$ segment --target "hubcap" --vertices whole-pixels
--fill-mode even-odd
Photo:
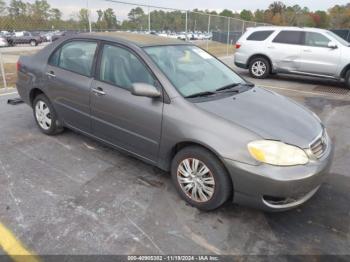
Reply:
[[[256,61],[252,66],[252,71],[254,75],[259,77],[265,74],[266,70],[266,64],[261,61]]]
[[[39,122],[40,127],[46,130],[50,129],[52,121],[51,119],[51,115],[49,107],[43,101],[39,100],[36,104],[35,109],[35,114],[38,124]]]
[[[184,193],[192,200],[198,202],[205,202],[209,201],[212,197],[214,193],[215,185],[215,181],[211,171],[209,169],[203,162],[197,159],[193,158],[187,158],[180,163],[177,170],[177,179],[180,186]]]

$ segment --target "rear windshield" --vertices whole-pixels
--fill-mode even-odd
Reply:
[[[260,31],[254,32],[246,38],[248,39],[246,40],[255,41],[263,41],[267,39],[274,31],[272,30],[267,30],[265,31]]]

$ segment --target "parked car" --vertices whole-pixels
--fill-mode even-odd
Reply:
[[[226,65],[195,45],[178,40],[149,35],[139,38],[131,34],[104,34],[83,34],[59,40],[30,56],[21,56],[17,65],[18,71],[17,89],[22,99],[32,107],[35,120],[42,132],[49,135],[59,134],[66,127],[82,133],[171,173],[175,187],[183,199],[199,209],[210,210],[217,208],[229,200],[238,203],[273,211],[290,209],[303,203],[313,196],[327,176],[332,157],[332,144],[325,128],[315,114],[295,102],[273,92],[250,84]]]
[[[60,31],[62,32],[57,32],[51,37],[51,41],[55,41],[61,38],[62,37],[66,36],[70,36],[75,35],[79,33],[78,31]]]
[[[338,80],[345,80],[346,85],[350,88],[350,44],[339,36],[328,30],[312,28],[284,27],[262,27],[252,28],[246,31],[238,41],[236,45],[236,52],[234,58],[235,64],[239,67],[248,69],[252,77],[257,78],[266,78],[272,73],[283,73],[296,74],[320,77]]]
[[[7,41],[6,37],[2,36],[0,36],[0,47],[7,47],[9,45]]]
[[[16,33],[10,36],[7,36],[7,40],[10,46],[13,46],[17,44],[29,44],[32,46],[36,46],[41,43],[42,43],[42,39],[41,36],[35,36],[33,35],[29,32],[16,32]]]
[[[350,42],[350,29],[333,29],[329,30],[336,34],[340,37],[347,41],[348,42]]]

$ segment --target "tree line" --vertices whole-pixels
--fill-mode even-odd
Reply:
[[[259,9],[254,11],[247,10],[243,10],[239,13],[226,9],[219,13],[214,11],[194,9],[188,13],[188,21],[187,28],[191,31],[207,31],[209,23],[211,31],[220,30],[225,31],[228,27],[228,19],[216,16],[216,15],[230,17],[230,30],[234,31],[238,31],[242,29],[242,22],[237,21],[239,19],[247,21],[244,26],[252,26],[258,23],[263,23],[275,25],[304,26],[327,28],[350,28],[350,3],[343,5],[336,5],[326,10],[311,11],[306,7],[302,7],[298,5],[290,6],[286,6],[281,0],[270,4],[266,10]],[[37,0],[32,3],[26,2],[22,0],[12,0],[7,4],[4,0],[0,0],[0,30],[52,30],[56,29],[67,30],[79,30],[83,31],[89,29],[89,11],[83,8],[72,14],[64,20],[62,11],[57,8],[51,7],[47,0]],[[93,30],[148,30],[148,14],[140,7],[136,7],[131,9],[126,19],[120,20],[116,19],[119,11],[111,8],[97,10],[97,20],[91,22]],[[151,13],[151,30],[157,30],[184,31],[186,26],[186,13],[179,11],[152,10]]]

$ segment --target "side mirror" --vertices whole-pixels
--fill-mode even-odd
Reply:
[[[329,42],[328,45],[329,48],[334,49],[338,48],[337,44],[333,42]]]
[[[153,98],[159,98],[161,95],[160,91],[154,86],[151,85],[146,83],[135,83],[132,85],[131,92],[132,94],[136,96],[148,97]]]

